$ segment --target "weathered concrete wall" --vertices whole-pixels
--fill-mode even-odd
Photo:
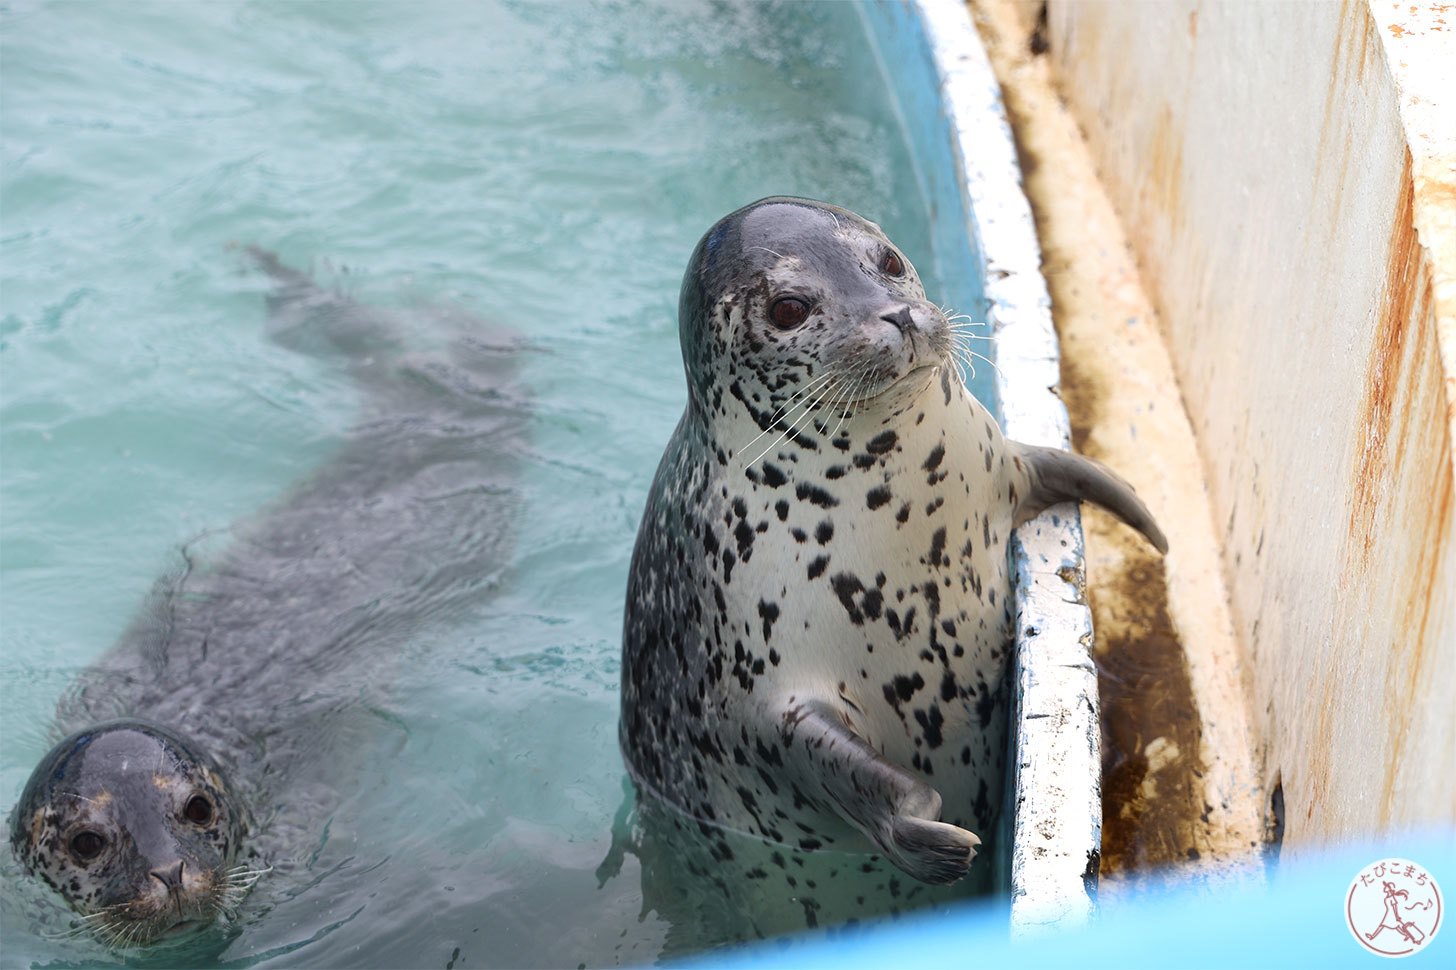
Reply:
[[[1456,520],[1452,444],[1456,412],[1456,220],[1451,133],[1418,128],[1452,118],[1452,86],[1437,88],[1409,63],[1432,56],[1389,45],[1445,31],[1434,10],[1422,27],[1403,26],[1361,2],[1268,4],[1168,0],[1155,4],[1052,0],[1048,36],[1061,90],[1086,134],[1161,316],[1212,493],[1237,626],[1249,649],[1268,783],[1282,782],[1287,850],[1400,828],[1456,820],[1456,724],[1448,700],[1456,684]],[[1410,108],[1444,100],[1448,110],[1426,114]]]
[[[1021,0],[972,0],[976,21],[1003,91],[1042,248],[1043,266],[1062,352],[1059,395],[1067,404],[1075,450],[1103,461],[1135,485],[1168,534],[1171,552],[1161,558],[1131,530],[1094,507],[1084,506],[1087,592],[1094,620],[1103,781],[1099,906],[1134,897],[1144,877],[1209,884],[1248,876],[1262,856],[1263,808],[1241,644],[1234,635],[1209,499],[1194,438],[1157,317],[1146,296],[1125,236],[1076,123],[1057,95],[1036,31],[1038,4],[1028,8]]]

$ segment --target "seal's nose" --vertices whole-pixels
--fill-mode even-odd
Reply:
[[[154,869],[148,874],[153,878],[158,880],[168,891],[173,892],[180,890],[183,882],[183,874],[185,863],[179,860],[174,866]]]
[[[907,334],[913,327],[913,321],[910,308],[907,304],[897,310],[881,314],[880,319],[896,326],[902,334]]]

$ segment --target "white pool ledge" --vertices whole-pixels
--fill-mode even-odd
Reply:
[[[967,312],[989,323],[997,340],[995,389],[1006,435],[1022,442],[1067,448],[1071,439],[1067,412],[1058,395],[1059,353],[1031,210],[1023,191],[1014,142],[991,67],[963,0],[873,0],[863,10],[901,110],[932,217],[941,279],[974,281],[980,306]],[[1016,646],[1011,687],[1010,772],[994,860],[998,888],[1010,894],[1012,935],[1021,936],[1082,925],[1094,912],[1101,833],[1101,780],[1097,680],[1092,658],[1092,624],[1084,587],[1082,527],[1075,505],[1051,508],[1019,530],[1012,544],[1017,610]]]

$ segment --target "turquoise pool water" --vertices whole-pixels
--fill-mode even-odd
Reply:
[[[46,744],[56,702],[71,680],[119,636],[186,542],[249,518],[348,439],[358,394],[341,370],[266,341],[260,286],[228,244],[261,243],[367,303],[403,309],[448,303],[527,335],[537,349],[522,364],[535,407],[522,485],[526,502],[507,583],[465,622],[424,628],[405,651],[374,732],[360,743],[341,805],[324,821],[308,877],[261,882],[222,961],[261,965],[558,966],[636,964],[737,939],[731,920],[684,927],[644,903],[640,864],[629,853],[616,874],[598,879],[627,790],[615,739],[621,602],[636,524],[656,462],[685,401],[674,310],[683,265],[698,236],[721,214],[769,193],[827,198],[877,219],[917,264],[933,296],[953,301],[957,286],[932,247],[927,202],[877,58],[853,4],[647,3],[10,3],[0,6],[0,749],[0,808],[8,813]],[[59,923],[4,852],[4,964],[104,961],[94,945],[47,938]]]

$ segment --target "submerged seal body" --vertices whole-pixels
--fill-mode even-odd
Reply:
[[[271,276],[270,335],[282,345],[342,363],[364,392],[364,421],[330,459],[263,514],[232,529],[232,539],[215,558],[187,549],[185,571],[160,583],[149,608],[63,698],[56,721],[61,738],[36,767],[10,817],[10,842],[22,865],[57,891],[101,942],[118,949],[151,944],[190,928],[226,924],[251,886],[266,872],[304,865],[340,795],[333,776],[347,760],[337,748],[379,702],[377,680],[405,637],[474,600],[503,567],[513,522],[514,445],[525,423],[511,389],[516,362],[511,346],[474,321],[445,317],[434,322],[453,339],[448,354],[420,354],[403,349],[413,324],[324,289],[258,250],[253,259]]]
[[[682,285],[679,327],[690,398],[653,481],[632,560],[625,613],[620,741],[636,783],[702,824],[736,830],[796,848],[878,852],[924,883],[949,883],[966,874],[980,837],[993,825],[1004,782],[1005,683],[1013,615],[1006,543],[1013,528],[1053,502],[1085,498],[1105,506],[1167,548],[1150,515],[1128,486],[1089,459],[1005,440],[990,413],[966,391],[954,360],[952,326],[926,297],[914,269],[876,226],[845,209],[800,199],[774,198],[725,216],[696,246]]]

